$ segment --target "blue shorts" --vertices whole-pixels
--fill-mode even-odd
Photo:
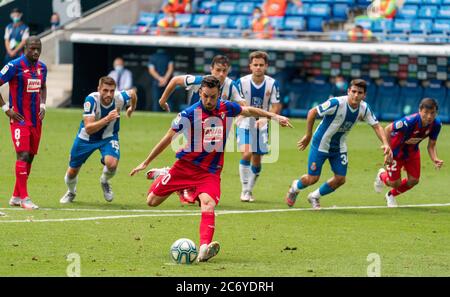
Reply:
[[[237,142],[239,146],[249,144],[251,145],[251,152],[255,154],[262,155],[269,153],[268,140],[268,129],[264,129],[262,130],[254,128],[254,129],[237,128],[236,135],[237,133]]]
[[[102,158],[102,163],[106,155],[112,156],[118,160],[120,159],[120,149],[119,145],[118,136],[114,136],[109,138],[98,141],[93,142],[89,142],[76,137],[70,153],[70,159],[69,166],[72,168],[79,168],[83,164],[84,164],[91,154],[99,148]]]
[[[342,153],[338,152],[334,153],[323,153],[312,147],[309,152],[308,163],[308,174],[314,176],[320,176],[323,164],[328,158],[332,170],[335,175],[346,176],[348,162],[347,153]]]

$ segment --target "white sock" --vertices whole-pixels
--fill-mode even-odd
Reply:
[[[67,174],[66,174],[64,179],[67,186],[69,192],[75,194],[76,192],[76,185],[78,180],[78,176],[77,176],[74,178],[69,178]]]
[[[253,173],[250,169],[249,183],[248,181],[249,186],[248,187],[248,191],[252,192],[256,182],[257,178],[260,175]]]
[[[311,198],[319,199],[321,196],[319,189],[319,188],[317,189],[316,190],[312,192],[311,196],[313,197]]]
[[[242,191],[245,192],[249,191],[249,178],[251,173],[252,173],[250,169],[250,165],[247,165],[239,164],[239,169],[240,179],[242,187]]]
[[[110,172],[106,166],[104,166],[102,176],[101,174],[101,178],[100,178],[102,183],[106,183],[107,182],[115,175],[116,171],[117,170],[111,171]]]

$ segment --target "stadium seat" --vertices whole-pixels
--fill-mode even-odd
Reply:
[[[426,40],[430,43],[434,43],[445,44],[450,42],[450,41],[447,35],[441,34],[431,34],[427,36]]]
[[[422,4],[422,0],[405,0],[404,5],[413,4]]]
[[[225,2],[221,2],[218,4],[216,12],[219,14],[231,14],[238,13],[238,11],[236,9],[236,4],[235,2],[231,2],[227,1]]]
[[[425,34],[431,33],[433,24],[433,21],[428,19],[414,19],[412,25],[412,32],[416,33],[420,33]]]
[[[329,5],[327,4],[314,4],[310,6],[309,11],[309,15],[312,16],[317,17],[321,17],[325,19],[327,19],[329,18],[331,14],[331,10]]]
[[[381,32],[387,33],[391,32],[393,24],[393,22],[392,20],[384,19],[377,19],[372,22],[372,30],[374,33]]]
[[[229,15],[212,15],[209,22],[208,27],[211,28],[226,28],[228,24],[228,21],[230,17]]]
[[[402,111],[403,115],[410,114],[416,111],[418,107],[420,101],[423,97],[423,88],[419,85],[419,81],[418,80],[414,80],[410,79],[412,80],[407,80],[406,85],[402,87],[400,87],[400,97],[404,100],[403,103]]]
[[[432,27],[432,32],[435,33],[444,33],[449,34],[450,30],[450,19],[436,19],[433,24]]]
[[[394,22],[392,29],[392,32],[395,33],[407,33],[411,32],[412,28],[412,20],[408,19],[396,19]]]
[[[438,11],[438,7],[436,6],[421,6],[419,10],[418,17],[421,18],[433,19],[436,18]]]
[[[284,30],[284,17],[270,17],[269,20],[271,25],[273,29],[277,31],[281,31]]]
[[[324,19],[321,17],[309,17],[307,23],[307,29],[308,31],[317,32],[322,32],[323,30],[323,25]]]
[[[442,1],[443,0],[422,0],[422,4],[429,5],[440,5]]]
[[[209,24],[210,19],[210,15],[200,14],[197,14],[193,15],[191,20],[190,27],[196,28],[207,27]]]
[[[191,14],[177,14],[176,17],[176,19],[179,23],[181,27],[186,27],[190,24],[192,16]]]
[[[418,9],[419,9],[418,5],[406,5],[402,7],[396,15],[396,18],[411,19],[416,18],[418,14]]]
[[[372,2],[372,0],[356,0],[355,3],[356,6],[360,8],[367,8]]]
[[[204,11],[205,10],[207,10],[211,12],[212,13],[216,13],[217,11],[217,2],[215,1],[202,1],[200,5],[199,6],[200,9]]]
[[[377,94],[376,101],[379,102],[378,105],[381,120],[391,121],[400,117],[401,117],[402,113],[403,99],[399,96],[400,92],[399,86],[390,78],[385,78],[384,82],[379,86]]]
[[[291,3],[290,2],[286,10],[286,16],[305,16],[309,15],[309,13],[310,5],[306,3],[299,7]]]
[[[241,2],[243,3],[238,3],[236,7],[236,12],[240,13],[241,14],[251,15],[252,14],[255,7],[256,7],[255,3],[251,2]]]
[[[306,27],[306,23],[304,17],[292,16],[290,17],[286,17],[284,21],[284,28],[285,30],[298,31],[304,31]]]
[[[332,19],[336,21],[345,21],[348,19],[349,5],[345,3],[337,3],[333,5],[333,10],[332,15],[333,15]]]
[[[156,22],[159,15],[158,13],[153,13],[145,12],[141,11],[139,15],[138,21],[137,21],[136,25],[141,26],[148,26],[150,27],[156,25]]]
[[[355,25],[359,25],[365,28],[365,29],[372,30],[372,20],[368,18],[356,18],[355,23]]]
[[[248,29],[250,26],[249,17],[245,15],[237,15],[235,16],[231,16],[228,21],[228,28],[233,29]]]
[[[446,19],[450,19],[450,5],[446,6],[441,6],[438,12],[437,17],[438,18]]]

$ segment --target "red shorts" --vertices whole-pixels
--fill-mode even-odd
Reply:
[[[12,139],[14,147],[17,153],[22,152],[29,152],[33,155],[36,155],[38,151],[41,135],[41,124],[35,127],[22,125],[18,123],[11,123],[10,126]]]
[[[420,171],[421,167],[420,158],[420,154],[418,154],[412,158],[404,159],[398,159],[394,158],[393,163],[389,166],[387,166],[387,170],[388,174],[390,180],[393,181],[397,180],[401,178],[401,169],[404,168],[407,173],[416,179],[420,179]]]
[[[212,197],[217,205],[220,199],[220,176],[215,174],[210,173],[199,167],[189,162],[181,160],[177,160],[166,175],[159,178],[154,181],[149,190],[149,193],[153,192],[153,194],[162,197],[167,196],[177,191],[193,188],[193,192],[192,196],[197,200],[199,194],[205,193]]]

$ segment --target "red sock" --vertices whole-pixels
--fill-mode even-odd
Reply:
[[[385,185],[387,185],[387,181],[389,180],[389,177],[387,172],[382,172],[380,175],[380,179],[382,180]]]
[[[202,212],[202,215],[200,225],[200,246],[204,244],[208,244],[211,243],[214,234],[215,228],[215,216],[214,212]]]
[[[14,189],[13,194],[14,197],[20,197],[20,194],[18,185],[18,181],[16,180]]]
[[[390,192],[394,197],[400,195],[400,194],[405,192],[411,189],[414,186],[409,186],[407,183],[407,178],[404,178],[401,183],[401,185],[397,188],[391,190]]]
[[[27,180],[28,176],[27,169],[27,162],[21,161],[22,160],[17,160],[15,170],[16,168],[16,183],[18,190],[21,199],[28,197],[27,186]]]

